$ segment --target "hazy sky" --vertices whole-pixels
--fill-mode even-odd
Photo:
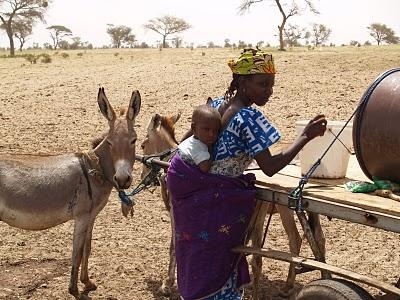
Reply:
[[[254,44],[260,41],[274,45],[278,44],[277,27],[282,19],[274,1],[268,0],[254,4],[249,11],[243,15],[239,15],[237,9],[243,0],[111,0],[53,0],[46,17],[47,25],[39,24],[35,27],[34,33],[26,44],[30,45],[36,41],[41,45],[46,42],[51,43],[49,32],[45,28],[52,25],[63,25],[72,30],[74,36],[80,36],[82,41],[87,41],[96,46],[108,45],[112,42],[106,32],[107,24],[124,25],[132,28],[139,42],[145,41],[150,44],[154,44],[162,37],[152,31],[143,29],[143,25],[150,19],[168,14],[185,19],[193,27],[180,35],[185,43],[206,44],[211,41],[218,45],[223,45],[225,39],[230,39],[231,43],[241,40]],[[355,40],[363,43],[367,40],[374,42],[366,27],[372,23],[383,23],[394,30],[397,36],[400,36],[400,0],[314,0],[315,7],[321,12],[317,17],[306,10],[301,16],[296,16],[289,19],[289,23],[307,27],[314,23],[323,24],[332,30],[331,37],[329,41],[338,45]],[[4,32],[0,32],[0,46],[9,46],[8,39]],[[304,3],[300,0],[297,3]]]

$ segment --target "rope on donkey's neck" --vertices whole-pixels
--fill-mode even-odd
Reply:
[[[170,158],[177,150],[177,148],[173,149],[169,149],[162,152],[145,156],[142,157],[141,162],[145,165],[151,169],[146,175],[132,191],[127,193],[123,190],[119,190],[118,194],[121,202],[129,206],[135,205],[135,200],[134,202],[133,196],[137,194],[144,189],[152,185],[156,185],[158,184],[161,171],[162,167],[153,159],[157,159],[163,161]]]

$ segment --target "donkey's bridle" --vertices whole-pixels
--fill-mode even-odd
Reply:
[[[177,150],[177,148],[172,148],[174,149],[169,149],[162,152],[145,156],[141,156],[137,155],[136,159],[140,161],[147,166],[150,170],[146,175],[134,189],[130,193],[125,193],[125,191],[121,190],[118,192],[121,202],[131,206],[135,204],[134,200],[129,197],[136,195],[144,189],[150,186],[155,185],[159,185],[159,181],[161,176],[161,169],[169,167],[168,161]]]

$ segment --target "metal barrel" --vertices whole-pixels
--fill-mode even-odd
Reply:
[[[368,88],[360,100],[360,106],[355,116],[353,124],[353,143],[357,159],[365,175],[371,179],[374,177],[390,180],[396,182],[400,182],[400,68],[396,68],[387,71],[380,75]]]

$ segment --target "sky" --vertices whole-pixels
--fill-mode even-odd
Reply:
[[[62,25],[72,30],[73,36],[79,36],[81,41],[91,43],[96,47],[111,44],[110,36],[106,33],[107,24],[130,26],[139,43],[144,42],[154,46],[161,39],[160,35],[142,26],[151,19],[166,15],[170,15],[181,18],[190,24],[191,28],[183,33],[179,34],[185,44],[206,45],[211,42],[217,45],[223,45],[225,39],[229,39],[231,43],[236,43],[240,40],[254,45],[261,40],[272,45],[278,45],[278,26],[281,21],[281,16],[273,0],[266,0],[252,5],[249,11],[242,15],[238,14],[238,8],[243,0],[110,0],[52,0],[46,15],[46,24],[39,24],[35,26],[34,33],[27,41],[27,46],[37,43],[52,43],[49,32],[46,27],[53,25]],[[315,16],[306,9],[301,15],[289,18],[288,23],[310,28],[312,23],[323,24],[333,31],[328,42],[338,45],[347,44],[353,39],[363,44],[366,40],[375,43],[367,28],[372,23],[382,23],[393,29],[398,37],[400,34],[400,0],[313,0],[314,5],[320,14]],[[4,31],[0,31],[0,48],[9,46],[8,39]],[[291,1],[282,0],[281,3],[291,3]],[[296,0],[300,5],[305,3],[301,0]]]

